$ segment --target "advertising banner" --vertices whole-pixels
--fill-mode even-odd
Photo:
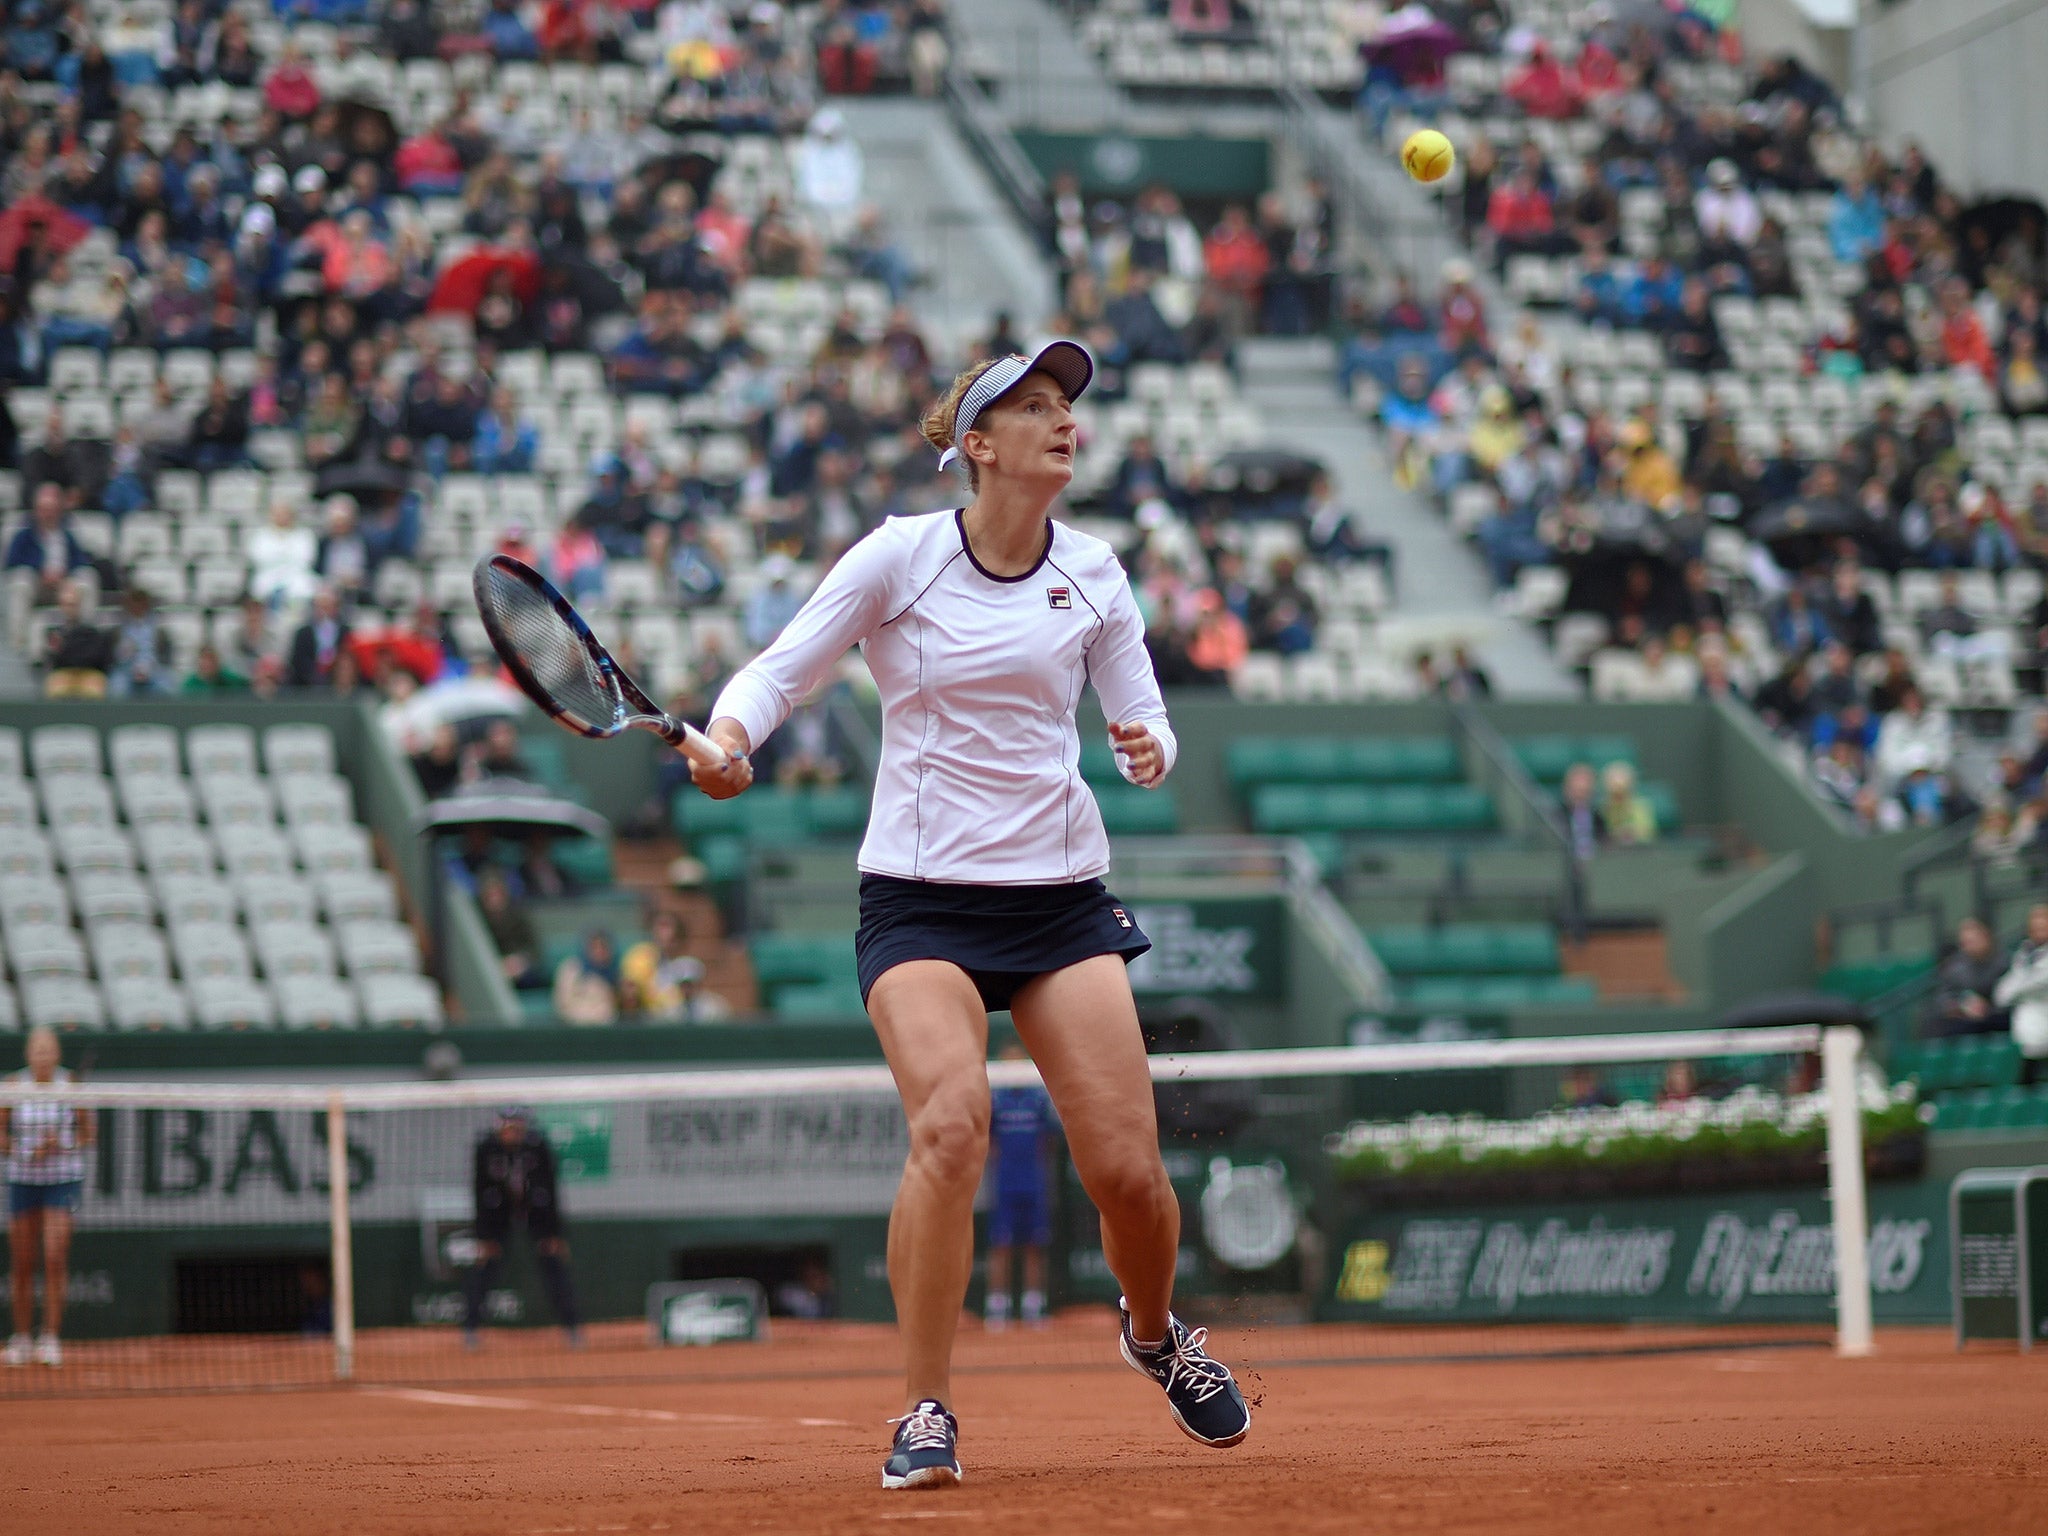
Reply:
[[[1141,997],[1204,995],[1233,998],[1280,1000],[1286,995],[1286,916],[1281,900],[1274,898],[1132,903],[1131,912],[1154,947],[1129,965],[1132,990]]]
[[[1827,1322],[1833,1315],[1835,1264],[1826,1195],[1819,1189],[1418,1214],[1407,1212],[1363,1216],[1344,1236],[1326,1310],[1332,1318],[1398,1321],[1742,1321]],[[1870,1189],[1869,1256],[1877,1320],[1929,1320],[1947,1315],[1949,1262],[1941,1191],[1917,1185]]]

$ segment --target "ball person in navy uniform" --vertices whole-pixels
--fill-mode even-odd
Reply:
[[[62,1365],[60,1333],[68,1280],[69,1252],[75,1217],[82,1200],[88,1150],[95,1144],[96,1119],[89,1109],[52,1099],[29,1097],[0,1108],[0,1163],[5,1165],[8,1184],[11,1304],[14,1329],[0,1358],[9,1367]],[[72,1082],[72,1075],[62,1069],[59,1037],[49,1027],[36,1027],[25,1040],[25,1070],[13,1077],[15,1083],[46,1087]],[[38,1255],[43,1269],[43,1331],[32,1335]]]
[[[500,1108],[494,1125],[477,1144],[473,1165],[474,1235],[479,1251],[465,1281],[464,1343],[469,1348],[479,1347],[486,1293],[498,1274],[515,1220],[523,1222],[534,1248],[536,1262],[557,1321],[573,1348],[581,1344],[580,1324],[564,1233],[555,1159],[547,1139],[520,1106]]]
[[[1106,1259],[1122,1288],[1122,1358],[1162,1387],[1175,1423],[1204,1445],[1233,1446],[1249,1433],[1249,1411],[1229,1372],[1170,1311],[1180,1212],[1160,1154],[1150,1078],[1125,964],[1150,943],[1103,884],[1110,853],[1099,813],[1080,772],[1075,712],[1084,684],[1097,689],[1123,777],[1155,788],[1172,767],[1177,748],[1144,644],[1144,623],[1112,547],[1050,517],[1073,472],[1077,427],[1071,407],[1092,380],[1093,361],[1078,343],[1056,340],[1032,356],[1001,356],[962,372],[923,420],[928,441],[965,467],[973,494],[967,507],[890,519],[847,551],[777,639],[721,692],[707,733],[732,755],[716,768],[692,767],[694,783],[716,799],[740,794],[752,780],[747,756],[860,645],[883,700],[883,742],[868,831],[860,852],[861,918],[856,943],[861,988],[909,1119],[910,1151],[891,1217],[887,1265],[906,1357],[904,1408],[881,1480],[887,1489],[949,1485],[960,1481],[949,1362],[973,1262],[973,1204],[986,1157],[991,1108],[986,1069],[988,1012],[1008,1009],[1059,1111],[1074,1168],[1100,1215]]]

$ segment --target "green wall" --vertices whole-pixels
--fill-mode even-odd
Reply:
[[[1155,183],[1167,184],[1184,198],[1251,200],[1270,186],[1270,147],[1265,139],[1198,136],[1166,137],[1114,133],[1086,134],[1017,129],[1014,135],[1024,154],[1048,181],[1058,172],[1073,171],[1086,196],[1128,194]]]

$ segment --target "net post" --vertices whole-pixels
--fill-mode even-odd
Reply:
[[[338,1090],[328,1096],[326,1130],[329,1197],[334,1363],[336,1380],[352,1379],[355,1347],[352,1240],[344,1095]]]
[[[1823,1077],[1826,1094],[1829,1179],[1836,1268],[1837,1333],[1836,1352],[1843,1357],[1863,1357],[1873,1353],[1871,1288],[1868,1265],[1868,1231],[1858,1069],[1863,1044],[1861,1032],[1853,1026],[1840,1025],[1827,1028],[1823,1037]]]

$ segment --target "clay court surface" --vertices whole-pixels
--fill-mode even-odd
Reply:
[[[1218,1337],[1260,1401],[1253,1437],[1235,1451],[1209,1451],[1179,1437],[1152,1386],[1111,1361],[1106,1328],[1090,1316],[1030,1338],[965,1336],[956,1391],[967,1485],[944,1493],[884,1495],[875,1484],[895,1402],[887,1331],[852,1328],[691,1353],[692,1380],[645,1374],[673,1356],[601,1341],[574,1360],[506,1341],[421,1385],[372,1384],[346,1389],[60,1397],[0,1402],[0,1526],[9,1532],[316,1533],[640,1533],[969,1531],[975,1535],[1144,1531],[1369,1532],[1733,1530],[1751,1536],[1878,1532],[2037,1532],[2048,1528],[2048,1358],[1989,1352],[1957,1356],[1943,1331],[1884,1332],[1877,1359],[1850,1362],[1778,1339],[1753,1348],[1715,1334],[1640,1335],[1549,1329],[1526,1336],[1540,1349],[1674,1345],[1672,1352],[1593,1358],[1339,1364],[1364,1330],[1290,1330]],[[1382,1344],[1457,1355],[1478,1336],[1447,1333]]]

